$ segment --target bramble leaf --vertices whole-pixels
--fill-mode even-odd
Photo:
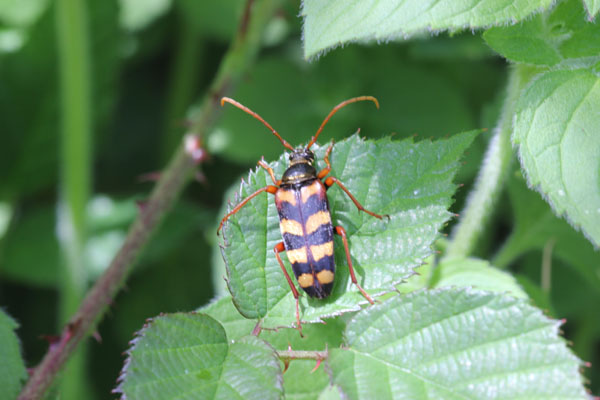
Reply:
[[[571,266],[600,295],[600,253],[594,250],[593,245],[572,228],[564,219],[556,217],[547,203],[534,191],[527,188],[524,179],[521,174],[510,178],[507,185],[508,193],[514,213],[515,225],[511,234],[491,263],[500,268],[505,268],[530,251],[536,250],[541,251],[550,243],[552,247],[552,256]]]
[[[251,335],[234,341],[229,341],[223,328],[217,321],[207,315],[178,313],[160,316],[152,320],[139,333],[128,353],[128,357],[119,379],[121,382],[116,390],[123,398],[142,399],[196,399],[200,398],[223,399],[239,398],[264,400],[282,398],[282,388],[281,369],[273,349],[262,340]]]
[[[303,330],[304,338],[300,337],[295,329],[281,329],[276,332],[264,330],[260,333],[260,337],[266,341],[277,350],[311,350],[323,351],[329,348],[339,347],[342,342],[342,332],[345,327],[345,323],[337,319],[328,319],[326,324],[314,324],[306,325]],[[335,399],[339,398],[336,388],[331,388],[329,377],[323,366],[314,371],[315,361],[309,360],[295,360],[289,363],[289,367],[283,376],[285,396],[289,399],[302,400],[308,400],[320,398]],[[249,334],[255,326],[255,322],[245,318],[235,309],[230,296],[226,296],[198,310],[206,313],[221,323],[226,330],[228,338],[235,340]],[[306,376],[310,376],[310,385],[306,384]]]
[[[432,252],[430,247],[450,215],[447,210],[452,201],[451,197],[456,187],[451,181],[459,166],[458,161],[475,136],[475,132],[468,132],[434,142],[424,141],[414,144],[411,139],[394,142],[388,138],[375,141],[365,141],[355,135],[335,145],[331,154],[332,176],[337,176],[366,208],[375,212],[390,215],[391,219],[380,220],[359,212],[349,198],[338,187],[332,187],[328,192],[333,223],[344,227],[348,234],[350,251],[359,282],[369,293],[376,295],[393,289],[393,285],[413,274],[413,268],[421,264]],[[262,318],[264,327],[291,326],[295,321],[295,301],[272,250],[281,239],[277,210],[272,197],[262,193],[230,218],[223,231],[225,242],[223,253],[227,266],[229,287],[236,307],[246,318]],[[341,238],[335,238],[336,283],[331,296],[325,300],[311,299],[302,294],[300,301],[301,319],[307,322],[317,322],[326,317],[359,309],[366,301],[350,280]],[[240,198],[244,198],[258,189],[272,183],[266,172],[261,169],[250,173],[248,183],[241,186]],[[287,165],[286,156],[282,155],[277,163],[269,163],[277,176],[281,176]],[[325,147],[318,147],[316,151],[317,169],[324,167],[323,158]],[[288,260],[284,257],[290,276],[293,276]]]
[[[0,398],[7,399],[16,398],[23,383],[27,378],[27,374],[24,363],[20,353],[20,346],[19,341],[14,331],[18,327],[17,323],[2,310],[0,308],[0,361]]]
[[[581,364],[558,335],[559,323],[544,316],[541,311],[531,306],[524,300],[481,291],[437,289],[401,295],[359,313],[349,322],[345,335],[347,348],[331,349],[329,362],[333,381],[349,399],[487,399],[528,398],[583,399],[588,398],[578,370]]]
[[[582,230],[585,236],[596,246],[600,246],[600,115],[600,78],[585,69],[572,71],[553,71],[544,73],[525,90],[517,103],[513,139],[518,148],[521,164],[526,174],[529,186],[535,187],[550,204],[557,215],[563,216],[575,227]]]
[[[302,11],[305,20],[304,27],[304,58],[311,58],[328,49],[350,42],[373,40],[382,41],[405,39],[417,33],[444,30],[452,31],[483,28],[520,21],[536,12],[548,8],[553,2],[549,0],[520,0],[516,1],[498,0],[448,0],[436,1],[404,0],[384,1],[380,0],[366,1],[326,2],[318,0],[304,0]]]
[[[561,3],[550,12],[539,14],[528,20],[519,24],[511,26],[493,27],[484,32],[483,37],[490,46],[503,56],[512,61],[545,66],[552,66],[565,60],[576,59],[580,65],[585,57],[591,57],[593,61],[587,61],[588,64],[596,61],[600,55],[600,25],[588,21],[580,0],[570,0]]]

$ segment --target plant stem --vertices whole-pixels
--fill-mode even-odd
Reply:
[[[517,65],[510,68],[506,97],[498,124],[494,130],[493,136],[489,143],[483,163],[473,189],[468,197],[466,206],[462,212],[458,223],[454,228],[445,258],[467,257],[472,253],[493,211],[504,184],[505,179],[510,168],[512,157],[511,138],[513,117],[515,113],[516,103],[522,90],[537,70],[523,65]]]
[[[277,356],[283,361],[289,361],[299,359],[305,359],[316,360],[318,361],[327,359],[328,355],[328,351],[303,351],[287,350],[285,351],[277,351]]]
[[[198,122],[208,120],[211,125],[220,114],[220,99],[238,83],[255,59],[259,49],[264,29],[275,10],[282,0],[270,0],[256,1],[249,0],[237,31],[236,37],[223,61],[211,86],[200,107],[193,107],[191,114],[191,126],[188,133],[195,134],[205,131],[205,127]],[[251,14],[252,18],[248,19]]]
[[[123,244],[108,268],[87,294],[78,310],[64,328],[58,341],[51,346],[41,362],[34,370],[30,378],[20,394],[19,399],[38,399],[42,397],[63,365],[72,355],[81,340],[91,334],[96,325],[129,274],[142,249],[156,230],[160,222],[179,196],[201,158],[194,156],[195,152],[187,144],[201,141],[199,137],[190,136],[191,140],[186,140],[186,146],[180,146],[152,192],[148,201],[142,206],[138,217],[131,227]],[[205,98],[201,109],[195,113],[192,122],[192,132],[201,136],[217,119],[220,95],[228,94],[253,62],[257,53],[262,31],[280,0],[265,0],[255,3],[250,0],[240,23],[237,36],[224,59],[210,91]]]
[[[57,0],[55,7],[55,22],[59,62],[61,108],[61,176],[58,215],[58,234],[62,255],[62,270],[60,294],[59,326],[63,326],[76,310],[85,292],[87,277],[84,255],[84,249],[87,237],[86,210],[90,195],[91,181],[91,140],[92,136],[91,97],[90,83],[91,83],[89,44],[86,3],[81,0]],[[86,354],[85,348],[81,348],[68,364],[60,388],[61,395],[66,398],[85,398],[87,390],[85,364]]]
[[[541,274],[541,280],[540,285],[542,290],[549,296],[551,288],[552,270],[552,252],[556,242],[556,238],[550,238],[545,245],[543,249],[542,259]]]

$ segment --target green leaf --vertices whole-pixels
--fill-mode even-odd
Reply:
[[[239,313],[233,304],[231,297],[228,295],[214,301],[209,304],[198,309],[198,312],[204,313],[218,321],[222,325],[225,330],[227,337],[232,340],[236,340],[250,334],[255,326],[257,322],[245,318]]]
[[[315,367],[316,362],[312,360],[291,360],[288,370],[284,373],[284,387],[286,399],[303,400],[314,400],[322,398],[340,398],[339,394],[335,388],[331,394],[330,378],[322,364],[316,372],[311,372]],[[310,384],[307,384],[307,378],[310,379]],[[333,395],[335,397],[325,397]]]
[[[600,54],[600,26],[586,20],[586,14],[580,0],[571,0],[559,4],[552,12],[539,14],[528,20],[517,25],[491,28],[486,31],[483,36],[487,43],[495,50],[503,56],[512,61],[537,65],[550,66],[557,64],[566,59],[573,58],[593,57],[597,58]]]
[[[327,347],[338,347],[342,342],[342,332],[345,327],[345,322],[338,318],[332,318],[326,320],[324,324],[310,324],[303,328],[303,337],[300,337],[296,329],[280,329],[277,331],[267,330],[263,330],[260,336],[269,342],[272,346],[278,350],[287,350],[289,345],[295,350],[305,350],[324,349]],[[234,306],[231,296],[227,295],[206,305],[197,310],[200,312],[205,313],[218,321],[224,328],[229,339],[236,340],[250,334],[256,325],[255,321],[243,317]]]
[[[406,279],[402,282],[396,288],[399,293],[408,293],[412,292],[416,290],[423,289],[429,287],[430,282],[433,278],[433,274],[436,270],[435,265],[436,260],[434,255],[430,255],[426,260],[424,264],[414,269],[415,274]]]
[[[333,380],[349,399],[457,399],[558,398],[583,399],[588,398],[578,371],[581,364],[558,335],[559,323],[548,319],[540,311],[521,299],[477,291],[448,289],[416,292],[405,296],[397,296],[360,313],[350,322],[345,333],[347,349],[331,349],[329,362]]]
[[[372,295],[392,290],[394,285],[413,274],[413,268],[421,264],[432,252],[430,247],[437,236],[439,229],[449,217],[448,207],[456,187],[451,181],[458,168],[458,160],[475,137],[475,131],[456,135],[447,140],[413,143],[411,139],[392,142],[388,137],[377,141],[365,141],[355,135],[335,145],[331,154],[332,176],[337,176],[367,209],[391,216],[391,220],[379,220],[358,211],[349,198],[338,188],[329,189],[328,196],[334,224],[343,226],[348,234],[350,251],[359,282]],[[278,224],[278,216],[273,199],[263,194],[253,200],[230,219],[224,228],[225,245],[223,251],[228,273],[228,285],[237,309],[248,318],[263,318],[264,327],[291,326],[295,320],[295,301],[273,253],[273,248],[281,239]],[[326,300],[310,299],[303,295],[300,300],[301,319],[308,322],[318,322],[325,317],[358,309],[365,299],[350,281],[341,238],[335,238],[336,283],[331,296]],[[272,183],[266,172],[261,168],[249,174],[248,183],[241,186],[240,197],[244,198],[258,189]],[[287,166],[286,155],[282,155],[278,162],[270,164],[277,176],[281,176]],[[323,158],[325,147],[316,147],[317,170],[324,167]],[[293,276],[286,258],[288,272]]]
[[[553,65],[559,63],[563,58],[558,49],[558,44],[552,26],[548,25],[547,16],[540,14],[535,16],[530,20],[516,25],[504,27],[493,27],[484,32],[483,37],[490,46],[504,57],[512,61],[532,64],[537,65]]]
[[[439,288],[448,286],[463,287],[472,287],[483,290],[495,292],[507,292],[512,296],[527,299],[528,297],[512,275],[503,271],[494,268],[488,261],[472,258],[460,258],[458,259],[451,259],[441,262],[436,271],[436,282],[431,286]]]
[[[585,70],[553,71],[543,74],[524,91],[517,104],[513,141],[518,147],[521,165],[527,176],[528,184],[536,188],[551,205],[556,214],[565,217],[572,225],[581,230],[596,247],[600,245],[600,117],[597,111],[600,107],[600,78]]]
[[[387,1],[377,0],[369,2],[360,1],[344,2],[325,2],[318,0],[304,0],[301,14],[305,17],[304,32],[304,57],[310,58],[328,49],[345,43],[370,40],[384,41],[408,38],[416,33],[445,30],[456,30],[486,28],[492,25],[500,25],[519,21],[542,9],[548,8],[553,2],[546,0],[537,0],[533,1],[519,0],[510,2],[503,0],[447,0],[437,1],[431,0]]]
[[[229,342],[222,326],[211,317],[200,314],[188,314],[178,313],[158,317],[152,320],[139,333],[128,353],[128,357],[120,377],[121,382],[116,390],[125,398],[140,399],[196,399],[200,398],[221,399],[241,398],[248,399],[278,399],[282,398],[281,369],[273,349],[263,341],[253,336],[248,336],[236,341]]]
[[[508,267],[523,255],[534,250],[542,251],[548,245],[552,245],[552,255],[574,268],[576,272],[600,294],[600,253],[595,250],[591,243],[574,230],[566,221],[555,216],[549,205],[544,202],[537,193],[527,188],[523,177],[519,174],[510,178],[507,186],[509,198],[514,212],[515,225],[511,234],[491,263],[501,268]]]
[[[15,399],[27,377],[27,372],[22,358],[20,352],[20,346],[19,341],[14,331],[18,328],[18,324],[1,309],[0,310],[0,361],[0,391],[0,398],[7,399]]]
[[[555,316],[557,315],[552,307],[552,303],[550,297],[550,293],[542,289],[539,284],[535,283],[535,282],[525,275],[521,274],[516,274],[515,278],[531,300],[532,304],[538,308],[542,309],[547,315],[551,316]]]
[[[590,21],[593,20],[600,9],[600,0],[583,0]]]
[[[303,328],[304,337],[300,337],[295,329],[280,329],[276,331],[263,330],[259,335],[277,350],[288,350],[288,346],[295,350],[314,350],[322,351],[328,348],[335,348],[340,346],[342,342],[342,333],[346,325],[340,318],[327,319],[325,324],[314,324],[308,325]],[[307,360],[295,360],[289,363],[289,367],[283,376],[285,395],[287,399],[304,400],[322,398],[336,398],[337,390],[331,391],[329,377],[324,368],[322,367],[313,372],[315,361]],[[234,306],[230,296],[226,296],[198,310],[206,313],[221,323],[226,330],[228,338],[235,340],[249,334],[256,324],[254,321],[244,318]],[[310,385],[306,384],[306,376],[310,376]]]

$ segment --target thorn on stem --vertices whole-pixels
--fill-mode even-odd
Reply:
[[[254,336],[259,336],[259,333],[260,335],[262,329],[261,326],[261,320],[259,319],[256,324],[254,328],[253,329],[251,334]]]
[[[311,373],[314,373],[319,367],[321,365],[322,359],[318,359],[315,366],[311,371]]]
[[[282,373],[284,373],[288,370],[290,362],[290,360],[289,359],[284,361],[284,368]]]
[[[97,330],[92,333],[92,337],[99,343],[102,343],[102,338],[98,331]]]
[[[65,336],[66,342],[70,341],[74,334],[74,333],[80,325],[82,320],[78,319],[76,321],[68,323],[66,327],[66,334]]]

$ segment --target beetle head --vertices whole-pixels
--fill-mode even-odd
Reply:
[[[289,156],[290,165],[305,163],[312,165],[314,162],[315,157],[313,152],[308,149],[302,148],[296,148]]]

